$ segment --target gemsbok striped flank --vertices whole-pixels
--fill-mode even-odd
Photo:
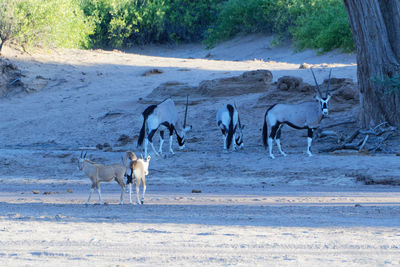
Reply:
[[[310,150],[312,142],[313,134],[316,128],[318,128],[323,117],[324,116],[328,115],[328,102],[330,99],[329,88],[330,84],[331,70],[330,70],[327,88],[324,97],[322,94],[312,69],[311,69],[317,89],[316,101],[310,102],[306,102],[295,104],[275,104],[267,110],[264,117],[263,132],[262,137],[264,146],[269,148],[269,154],[271,158],[275,158],[272,152],[273,141],[274,139],[280,152],[283,156],[287,156],[282,150],[280,142],[281,130],[284,124],[286,124],[296,129],[307,129],[308,133],[307,144],[307,149],[306,153],[310,156],[313,156]]]
[[[243,145],[243,135],[242,131],[245,125],[241,125],[239,114],[236,105],[232,106],[231,104],[227,104],[219,109],[216,116],[217,125],[221,129],[223,141],[224,142],[223,149],[225,151],[229,150],[232,144],[232,150],[235,150],[236,146],[242,149]]]

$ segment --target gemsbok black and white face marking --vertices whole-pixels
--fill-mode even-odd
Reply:
[[[328,84],[325,94],[323,97],[317,81],[314,73],[312,67],[311,70],[316,86],[318,92],[316,96],[317,101],[320,103],[322,114],[326,116],[328,115],[328,103],[331,97],[329,93],[330,85],[330,81],[332,68],[329,73]]]
[[[321,98],[317,96],[316,97],[316,98],[320,105],[321,111],[324,116],[327,116],[329,112],[328,109],[328,103],[330,99],[330,95],[327,96],[329,97],[322,99],[324,98]]]
[[[229,150],[231,146],[233,150],[237,147],[241,148],[244,146],[243,141],[243,132],[244,125],[241,124],[239,114],[236,105],[232,106],[231,104],[227,104],[218,110],[216,117],[217,125],[221,130],[223,137],[224,145],[223,147],[224,151]]]
[[[315,77],[313,70],[311,69],[317,89],[316,101],[312,102],[307,102],[296,104],[276,104],[270,107],[266,112],[264,117],[263,134],[262,138],[264,146],[269,148],[269,154],[271,158],[275,158],[272,152],[273,141],[274,139],[281,154],[287,156],[282,150],[280,142],[281,131],[282,127],[286,124],[296,129],[307,129],[308,133],[307,142],[307,149],[306,153],[310,156],[313,156],[310,150],[314,131],[319,126],[320,122],[324,116],[328,115],[328,103],[330,99],[329,89],[331,73],[330,70],[327,89],[325,94],[323,97]]]
[[[186,126],[187,113],[188,107],[188,99],[187,97],[184,121],[183,126],[178,122],[178,114],[174,103],[172,99],[168,98],[157,105],[152,105],[146,108],[142,114],[142,118],[143,122],[140,132],[138,141],[137,146],[142,146],[144,140],[145,144],[144,143],[145,158],[148,154],[147,149],[149,142],[153,150],[156,155],[162,154],[162,146],[164,142],[164,132],[167,131],[169,132],[169,150],[173,155],[172,144],[173,134],[175,133],[179,145],[179,149],[183,149],[185,145],[185,136],[186,132],[190,130],[193,126]],[[152,140],[154,135],[157,130],[161,131],[160,132],[160,145],[158,153],[154,147]]]

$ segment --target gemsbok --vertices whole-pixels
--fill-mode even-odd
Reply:
[[[129,195],[131,205],[132,203],[132,183],[134,182],[136,186],[136,199],[137,197],[136,203],[139,204],[144,204],[144,198],[146,190],[146,176],[149,172],[148,173],[149,164],[151,157],[149,156],[148,155],[147,160],[142,159],[137,159],[136,154],[129,162],[131,174],[127,174],[127,184],[129,187]],[[142,197],[139,202],[139,189],[141,183],[143,188],[142,193]]]
[[[243,135],[242,131],[245,125],[241,125],[239,114],[236,105],[232,106],[231,104],[227,104],[218,110],[216,117],[217,125],[221,130],[223,137],[223,143],[224,141],[223,149],[224,151],[229,150],[231,144],[234,151],[236,147],[242,148],[244,144],[243,143]]]
[[[185,115],[183,125],[178,121],[178,115],[173,99],[169,98],[156,105],[151,105],[144,110],[142,117],[143,122],[138,141],[137,146],[142,146],[143,140],[145,141],[144,148],[145,158],[148,154],[147,149],[149,142],[153,150],[156,155],[162,154],[162,146],[164,142],[164,131],[169,130],[169,150],[171,154],[174,154],[172,147],[173,134],[175,133],[178,141],[179,149],[183,149],[185,145],[185,134],[193,127],[189,126],[186,126],[187,113],[188,107],[188,98],[186,104]],[[155,133],[160,128],[160,145],[158,153],[155,149],[152,140]]]
[[[125,191],[125,184],[123,180],[126,172],[126,167],[118,163],[110,164],[111,165],[106,165],[95,163],[91,161],[86,158],[87,152],[83,155],[82,151],[80,157],[78,161],[78,165],[79,169],[83,171],[91,180],[92,184],[87,202],[84,204],[89,204],[90,200],[95,187],[96,188],[99,196],[99,204],[102,204],[102,200],[100,184],[102,182],[111,182],[115,180],[121,187],[120,204],[123,204],[124,193]]]
[[[296,129],[308,129],[307,148],[306,153],[310,156],[312,156],[310,149],[312,143],[313,133],[319,126],[321,121],[324,116],[328,115],[328,102],[330,99],[329,88],[330,84],[331,70],[330,70],[327,88],[324,97],[322,94],[312,69],[311,70],[317,88],[316,101],[310,102],[306,102],[295,104],[275,104],[268,109],[265,114],[264,119],[263,132],[262,136],[264,147],[268,145],[270,158],[275,158],[272,152],[273,141],[274,139],[280,152],[283,156],[287,156],[282,150],[280,142],[281,130],[284,124],[286,124]]]

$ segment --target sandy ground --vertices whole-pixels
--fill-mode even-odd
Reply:
[[[276,99],[265,99],[261,93],[222,98],[206,98],[189,106],[188,121],[193,127],[184,150],[179,152],[174,141],[175,156],[165,152],[165,157],[152,156],[144,205],[131,205],[125,195],[125,205],[118,205],[120,189],[116,183],[102,184],[104,205],[95,205],[97,198],[95,194],[90,205],[85,205],[90,187],[89,179],[77,169],[77,159],[82,149],[87,150],[89,159],[104,163],[119,162],[123,151],[132,150],[139,154],[136,143],[140,125],[140,114],[146,106],[141,100],[162,83],[177,81],[195,86],[204,80],[236,76],[248,70],[267,69],[272,71],[275,80],[284,75],[298,76],[312,84],[311,72],[298,68],[301,63],[314,64],[318,80],[326,79],[331,68],[333,77],[356,79],[355,55],[336,52],[320,55],[312,51],[295,52],[289,47],[270,47],[270,37],[255,35],[224,43],[211,50],[206,50],[200,45],[138,47],[126,52],[97,50],[93,51],[66,50],[38,51],[28,55],[6,47],[4,55],[21,69],[24,82],[32,93],[0,98],[0,263],[4,266],[48,266],[56,264],[63,266],[157,266],[232,266],[396,266],[400,265],[400,187],[393,185],[366,185],[359,181],[369,177],[376,179],[399,179],[400,168],[396,154],[318,153],[327,144],[323,139],[315,140],[312,158],[305,155],[306,133],[285,128],[282,134],[283,147],[289,157],[277,156],[275,160],[269,158],[261,142],[262,121],[265,111]],[[215,114],[221,104],[237,101],[244,125],[245,147],[239,151],[223,154],[221,136],[215,122]],[[334,104],[328,123],[355,118],[357,107],[350,104],[338,110]],[[93,149],[96,144],[110,143],[111,151]],[[117,140],[123,133],[134,139],[126,145]],[[162,70],[161,74],[142,76],[144,72],[154,68]],[[176,99],[179,112],[183,116],[184,110],[181,99]],[[192,193],[193,188],[202,193]]]

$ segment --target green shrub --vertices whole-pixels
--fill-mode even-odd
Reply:
[[[340,48],[347,51],[354,50],[354,46],[345,8],[342,0],[185,0],[46,0],[14,0],[18,2],[16,13],[18,31],[16,35],[18,41],[24,46],[40,45],[44,46],[71,47],[84,47],[119,48],[128,47],[134,44],[204,41],[208,46],[212,46],[219,42],[232,38],[237,35],[260,32],[277,36],[277,40],[284,38],[293,39],[298,49],[309,48],[317,49],[322,52],[336,48]]]
[[[314,0],[311,7],[304,10],[305,12],[297,18],[295,26],[291,30],[295,42],[298,48],[302,49],[307,48],[317,49],[321,52],[329,51],[336,48],[340,48],[345,51],[351,51],[355,49],[351,30],[348,23],[348,16],[342,0]]]
[[[249,0],[245,1],[237,0],[228,0],[219,6],[218,20],[208,29],[208,33],[205,43],[212,46],[221,41],[229,39],[239,34],[244,34],[258,32],[270,34],[274,34],[279,38],[290,38],[294,40],[296,45],[299,49],[310,48],[318,49],[322,52],[328,51],[336,48],[340,48],[346,51],[354,50],[354,45],[350,28],[348,22],[347,13],[342,0]]]
[[[266,32],[272,32],[272,18],[270,18],[268,9],[263,9],[263,5],[269,6],[268,3],[274,1],[256,0],[250,0],[246,1],[238,0],[229,0],[220,4],[218,8],[219,8],[218,18],[215,23],[208,29],[207,38],[204,43],[212,46],[221,41],[229,39],[239,34],[243,33]]]
[[[24,47],[30,47],[35,45],[73,48],[85,48],[89,47],[90,43],[88,36],[92,31],[92,26],[85,18],[78,4],[78,0],[51,0],[47,1],[35,0],[20,0],[18,2],[15,15],[17,19],[18,29],[16,36],[16,40]]]
[[[84,0],[81,3],[81,7],[84,12],[95,24],[95,30],[93,35],[91,36],[94,46],[105,47],[122,47],[129,46],[133,44],[141,44],[153,42],[172,42],[181,41],[185,42],[192,41],[198,41],[203,39],[203,34],[216,16],[216,11],[217,3],[223,0],[199,0],[197,1],[185,0]]]

